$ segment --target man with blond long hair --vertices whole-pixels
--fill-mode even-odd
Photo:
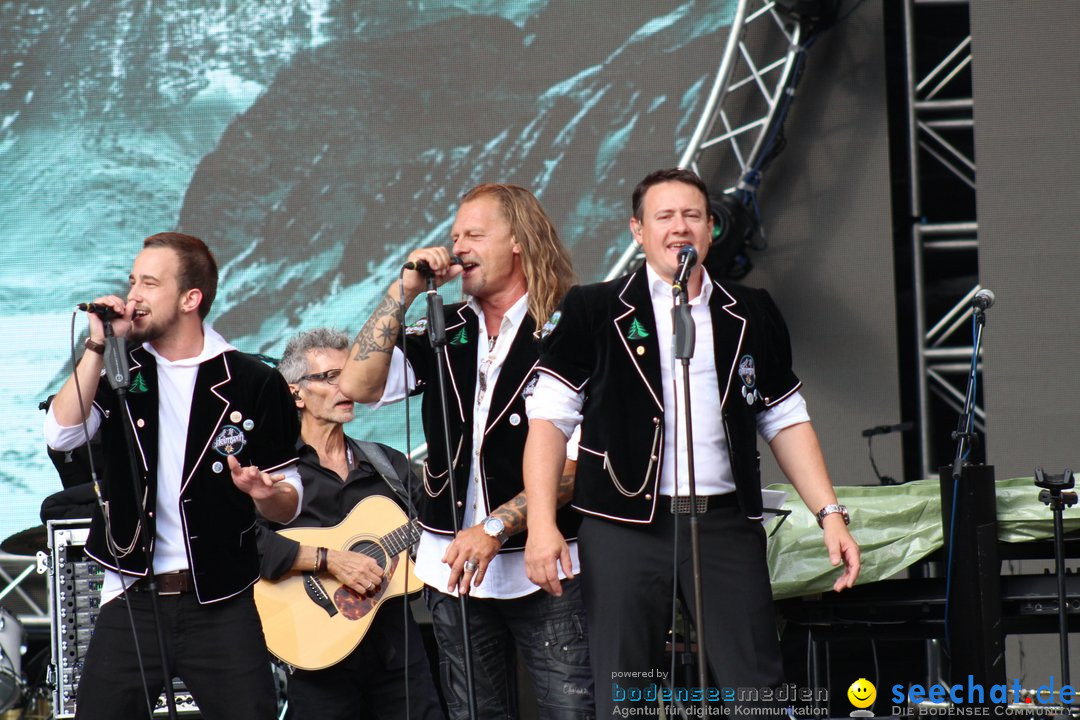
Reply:
[[[587,718],[593,716],[593,696],[584,613],[577,581],[568,581],[561,597],[548,596],[526,577],[523,556],[526,509],[522,478],[522,456],[527,430],[525,400],[539,355],[541,328],[575,280],[569,256],[541,205],[527,189],[511,185],[485,184],[466,192],[451,229],[452,250],[438,246],[410,252],[409,263],[425,263],[439,285],[461,276],[467,301],[445,307],[447,387],[453,468],[446,467],[438,387],[425,392],[435,381],[435,357],[423,321],[405,329],[406,359],[395,346],[407,307],[427,288],[424,274],[409,269],[391,288],[357,335],[339,380],[341,391],[352,399],[378,406],[403,399],[406,393],[423,393],[423,422],[431,452],[425,463],[419,515],[424,531],[417,552],[416,574],[429,586],[425,591],[440,649],[444,690],[452,719],[468,716],[458,593],[471,595],[468,607],[478,716],[503,719],[516,716],[515,648],[520,651],[536,687],[540,718]],[[558,523],[576,559],[576,517],[560,510]],[[572,493],[575,462],[569,460],[563,468],[560,495],[564,502]],[[458,503],[452,507],[449,488],[452,480]],[[461,531],[454,538],[454,512]]]

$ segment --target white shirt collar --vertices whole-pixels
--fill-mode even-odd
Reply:
[[[657,273],[647,261],[645,265],[651,298],[654,303],[663,302],[670,304],[672,297],[672,284]],[[702,266],[702,288],[698,296],[690,301],[689,305],[708,304],[714,288],[714,284],[705,268]]]
[[[204,344],[200,353],[194,357],[175,360],[168,360],[158,353],[151,343],[144,343],[143,347],[156,358],[159,365],[182,367],[196,366],[228,351],[236,349],[207,323],[203,323]]]
[[[525,293],[507,310],[503,317],[500,327],[499,334],[502,335],[505,330],[512,330],[516,333],[528,310],[528,294]],[[474,297],[468,296],[466,303],[475,313],[481,320],[484,316],[479,304]]]

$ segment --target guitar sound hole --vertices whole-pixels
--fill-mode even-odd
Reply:
[[[367,555],[375,559],[381,569],[385,570],[388,563],[388,559],[384,551],[378,544],[368,541],[362,541],[350,546],[350,551]]]

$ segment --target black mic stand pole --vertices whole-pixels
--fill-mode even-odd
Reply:
[[[959,418],[957,430],[952,434],[952,438],[957,442],[951,473],[954,483],[960,481],[964,456],[968,448],[968,444],[974,440],[973,425],[974,420],[975,388],[975,381],[985,320],[985,313],[983,309],[976,307],[974,313],[976,328],[972,358],[967,385],[963,410]]]
[[[1035,484],[1040,487],[1039,500],[1050,507],[1053,513],[1054,528],[1055,571],[1057,583],[1060,661],[1061,665],[1061,682],[1063,686],[1070,683],[1070,675],[1068,617],[1069,609],[1066,587],[1063,510],[1077,503],[1077,493],[1070,490],[1074,487],[1075,483],[1072,471],[1066,468],[1061,475],[1049,475],[1040,467],[1035,469]],[[1070,707],[1072,702],[1065,706]]]
[[[140,525],[140,539],[147,566],[147,585],[158,642],[164,680],[164,691],[169,720],[176,720],[177,712],[172,680],[173,674],[165,647],[163,627],[161,622],[158,592],[153,566],[153,546],[146,509],[143,503],[144,495],[140,488],[138,465],[134,451],[135,441],[127,400],[128,387],[130,382],[125,339],[114,334],[111,321],[103,319],[106,346],[104,356],[107,379],[118,396],[121,419],[127,442],[131,483]],[[127,591],[123,573],[118,571],[119,572],[122,590]],[[154,703],[157,698],[148,698],[149,702]],[[106,542],[113,543],[110,536]]]
[[[684,419],[688,466],[688,481],[690,508],[689,519],[692,571],[697,637],[698,686],[703,689],[708,687],[707,679],[708,671],[706,662],[705,623],[701,562],[700,530],[696,499],[696,477],[694,463],[694,448],[691,409],[690,374],[689,363],[694,354],[696,338],[696,327],[692,318],[686,289],[684,283],[673,287],[673,303],[674,357],[681,361],[684,396]],[[702,703],[703,710],[706,706],[703,698]]]
[[[429,273],[427,277],[427,297],[428,337],[434,351],[437,381],[442,421],[444,449],[447,465],[453,532],[455,540],[460,530],[460,525],[458,517],[453,458],[449,429],[449,411],[447,397],[447,386],[444,367],[445,349],[447,342],[442,297],[437,293],[434,275]],[[458,596],[461,621],[466,689],[469,717],[473,720],[477,719],[477,713],[471,649],[471,635],[469,627],[466,596],[459,591]]]

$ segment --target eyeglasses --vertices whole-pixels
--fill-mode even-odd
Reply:
[[[338,383],[342,369],[333,369],[327,371],[305,375],[300,377],[297,382],[310,381],[323,382],[335,387]]]

